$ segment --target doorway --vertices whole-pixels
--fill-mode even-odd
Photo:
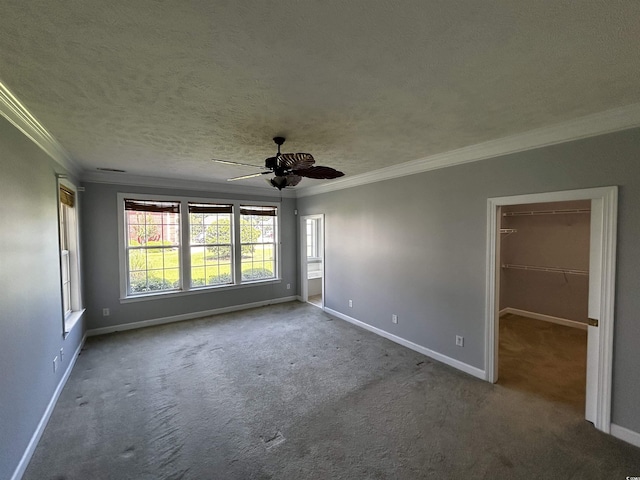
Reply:
[[[500,206],[500,267],[497,271],[499,276],[498,383],[506,388],[538,396],[570,407],[582,415],[585,411],[588,310],[588,279],[591,200]]]
[[[613,332],[613,325],[616,233],[617,229],[617,186],[588,189],[488,199],[487,273],[488,271],[485,353],[485,368],[487,380],[494,383],[499,379],[499,340],[500,270],[502,266],[500,261],[501,243],[500,221],[502,209],[514,205],[587,200],[591,202],[589,237],[588,298],[585,418],[602,431],[610,433]]]
[[[319,214],[317,215],[310,215],[301,217],[300,231],[301,259],[301,286],[302,300],[320,308],[324,310],[324,291],[325,287],[324,256],[324,215]]]

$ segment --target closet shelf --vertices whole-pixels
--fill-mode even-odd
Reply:
[[[561,209],[559,210],[551,210],[531,211],[509,212],[505,212],[502,214],[504,217],[519,216],[550,215],[571,214],[584,214],[592,212],[590,209]]]
[[[500,228],[500,233],[503,234],[509,235],[515,233],[517,233],[518,230],[517,229],[507,228]]]
[[[515,269],[547,272],[567,274],[588,276],[589,272],[585,270],[571,269],[567,269],[552,267],[546,267],[525,265],[509,264],[503,264],[501,268],[510,269]]]

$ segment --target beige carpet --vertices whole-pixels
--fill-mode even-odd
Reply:
[[[584,413],[586,380],[587,331],[510,314],[500,318],[499,343],[499,378],[498,383],[506,388],[528,393],[570,406],[578,412]]]

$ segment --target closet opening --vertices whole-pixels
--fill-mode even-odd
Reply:
[[[498,363],[497,383],[507,388],[538,396],[569,406],[578,412],[585,414],[587,351],[591,200],[513,205],[503,206],[500,210],[499,294]]]
[[[576,337],[573,354],[565,344],[556,356],[579,362],[585,347],[582,339],[586,330],[586,364],[567,365],[568,369],[579,371],[585,368],[584,376],[576,380],[574,385],[555,386],[555,393],[562,389],[573,390],[576,394],[568,401],[577,406],[582,402],[576,390],[582,391],[584,377],[584,418],[606,434],[611,432],[611,414],[617,215],[617,186],[595,188],[491,198],[487,202],[487,273],[485,341],[485,371],[488,382],[497,383],[508,371],[501,371],[500,356],[515,356],[515,341],[513,328],[523,327],[538,344],[560,341],[563,336]],[[573,231],[570,236],[543,228],[531,237],[523,236],[530,227],[520,225],[515,218],[551,217],[550,224],[562,220],[562,228]],[[516,376],[529,376],[529,370],[557,368],[549,359],[524,359],[529,362],[528,368],[513,367],[516,377],[512,381],[524,383],[524,379]],[[587,229],[586,224],[577,227],[581,215],[588,216],[588,264],[585,268],[585,239],[577,240],[572,236]],[[559,238],[572,244],[562,252],[550,250],[550,244]],[[560,378],[544,378],[537,381],[546,389]],[[586,316],[584,301],[573,303],[568,299],[584,297],[586,281]],[[586,212],[549,212],[555,210],[579,210],[590,209]],[[517,244],[523,242],[526,248],[519,250]],[[501,352],[501,336],[506,340]],[[528,385],[530,389],[540,392],[538,388]],[[550,205],[562,201],[560,206]],[[552,388],[548,395],[555,395]],[[568,328],[557,331],[560,326]],[[536,329],[536,324],[545,330]]]

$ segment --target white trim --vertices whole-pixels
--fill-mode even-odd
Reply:
[[[238,195],[244,195],[274,198],[296,198],[296,190],[284,189],[280,191],[272,187],[250,186],[209,181],[156,177],[151,176],[133,175],[126,173],[100,172],[86,171],[82,173],[81,180],[88,183],[111,184],[132,186],[166,188],[173,190],[184,190],[205,192],[226,193]]]
[[[282,283],[284,279],[278,278],[277,279],[261,280],[253,281],[240,284],[234,284],[200,287],[195,287],[189,290],[167,291],[154,292],[135,296],[124,297],[119,299],[120,304],[134,303],[144,301],[163,299],[202,294],[209,294],[223,292],[230,290],[255,287],[278,284]]]
[[[499,237],[497,233],[499,225],[498,210],[500,206],[522,204],[579,200],[592,200],[592,216],[597,209],[602,217],[601,270],[594,265],[590,265],[590,278],[593,269],[600,281],[600,305],[598,310],[600,325],[596,330],[598,335],[597,386],[596,390],[594,427],[606,433],[610,433],[611,411],[613,348],[615,281],[617,219],[617,198],[618,186],[585,189],[494,198],[487,199],[487,246],[486,267],[487,271],[485,329],[485,369],[488,381],[495,382],[497,378],[496,373],[497,366],[496,353],[498,347],[496,323],[499,287],[497,283],[498,276],[497,253],[499,246]]]
[[[46,427],[61,393],[68,379],[87,338],[85,333],[67,368],[51,398],[39,423],[28,444],[26,449],[10,480],[20,480],[24,474]]]
[[[509,136],[437,154],[424,158],[372,171],[364,174],[347,177],[319,185],[300,187],[296,190],[298,198],[339,190],[456,165],[473,162],[519,152],[623,130],[640,126],[640,103],[633,104],[585,116],[557,124],[536,129],[523,133]]]
[[[77,176],[81,169],[73,160],[70,155],[66,150],[29,111],[11,91],[0,81],[0,114],[31,140],[62,167]]]
[[[621,426],[612,423],[610,431],[611,435],[617,438],[637,447],[640,447],[640,433],[631,430]]]
[[[238,311],[260,307],[270,305],[295,301],[299,298],[295,296],[288,296],[279,298],[256,302],[208,310],[177,315],[135,322],[88,330],[86,336],[94,336],[123,331],[136,329],[188,320]]]
[[[533,319],[579,329],[587,331],[589,325],[577,321],[538,313],[509,307],[507,307],[499,311],[499,316],[501,317],[508,314],[512,314]]]
[[[85,313],[87,309],[83,308],[78,311],[72,311],[64,320],[64,337],[66,338],[77,324],[81,320]]]
[[[444,355],[412,342],[383,330],[329,308],[325,307],[325,312],[385,338],[415,351],[473,376],[484,380],[486,376],[485,371],[472,366],[460,361]]]

